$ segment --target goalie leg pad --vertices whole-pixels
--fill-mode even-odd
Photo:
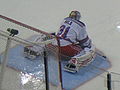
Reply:
[[[85,51],[85,54],[83,50],[80,54],[75,56],[71,58],[67,65],[65,65],[65,70],[69,72],[77,72],[81,67],[86,66],[91,63],[94,59],[95,55],[95,48],[93,48],[88,52],[86,53]]]
[[[27,58],[31,59],[35,59],[37,56],[42,55],[42,54],[44,50],[42,47],[32,46],[28,46],[24,47],[24,56]]]

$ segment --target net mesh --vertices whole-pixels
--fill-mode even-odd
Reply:
[[[49,75],[48,76],[49,80],[50,90],[56,90],[56,89],[59,85],[60,81],[59,76],[60,76],[59,69],[59,62],[58,64],[59,59],[58,52],[58,48],[56,47],[51,47],[49,48],[48,44],[51,44],[51,40],[55,42],[57,42],[56,38],[45,32],[30,26],[14,20],[4,16],[0,15],[0,62],[2,63],[4,59],[4,53],[6,49],[6,44],[9,36],[10,40],[11,38],[11,43],[7,57],[8,61],[7,62],[7,66],[4,71],[4,76],[2,84],[2,89],[9,90],[46,90],[45,87],[46,86],[45,81],[45,74],[44,59],[44,55],[42,54],[39,56],[34,60],[29,60],[29,59],[24,57],[24,47],[27,46],[33,46],[41,47],[45,49],[47,53],[48,65],[48,71]],[[14,29],[19,31],[18,35],[11,37],[9,35],[10,33],[6,30],[9,28]],[[37,38],[36,37],[40,39],[42,38],[43,42],[37,41],[39,42],[33,41]],[[45,38],[43,40],[43,36],[44,34]],[[0,73],[1,75],[3,74],[1,73]],[[0,66],[1,68],[1,64]]]

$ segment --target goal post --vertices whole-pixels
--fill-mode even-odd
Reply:
[[[54,47],[50,48],[46,45],[52,42],[49,39],[42,42],[34,42],[35,38],[38,37],[39,37],[40,40],[44,34],[45,37],[49,37],[54,41],[58,43],[58,41],[57,38],[52,36],[48,33],[41,30],[37,29],[33,27],[20,22],[7,17],[2,15],[0,15],[0,48],[0,61],[2,65],[3,55],[4,57],[6,47],[5,46],[7,43],[7,38],[10,38],[11,42],[11,44],[8,53],[8,59],[6,63],[7,64],[6,71],[2,71],[6,73],[5,74],[3,78],[2,87],[8,89],[12,88],[11,90],[14,90],[13,88],[15,88],[15,90],[18,88],[21,87],[21,83],[22,84],[22,88],[26,88],[29,90],[31,90],[36,87],[36,88],[43,88],[43,86],[47,88],[44,90],[61,90],[62,88],[62,77],[60,59],[59,48],[59,43],[58,46],[58,47]],[[36,60],[30,60],[27,58],[25,58],[23,53],[25,45],[26,46],[32,46],[35,45],[39,47],[43,47],[40,45],[44,45],[45,52],[39,56],[38,56]],[[9,36],[9,32],[7,30],[8,28],[15,29],[19,31],[19,33],[18,35],[13,37]],[[8,76],[7,73],[11,73],[7,69],[11,69],[15,71],[12,71],[15,72],[15,76],[14,77],[12,72],[11,75],[11,76]],[[5,78],[9,78],[9,80],[12,76],[13,79],[10,81],[7,82]],[[16,81],[16,77],[19,78],[17,82],[19,83],[14,83],[14,78]],[[10,83],[6,88],[4,84],[5,82]],[[18,87],[12,87],[13,84],[17,84]],[[29,86],[30,82],[34,84]],[[0,75],[2,75],[1,72]],[[34,81],[35,79],[36,83]],[[34,85],[38,84],[37,85],[37,86]],[[1,67],[1,69],[0,72],[2,69]],[[0,66],[2,66],[1,64]],[[38,89],[40,90],[42,89]]]

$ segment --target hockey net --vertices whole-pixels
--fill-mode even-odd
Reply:
[[[1,62],[0,67],[1,71],[0,75],[2,80],[0,82],[1,89],[10,90],[48,90],[45,88],[49,88],[49,90],[62,90],[60,89],[61,85],[61,79],[60,66],[59,53],[59,49],[56,47],[49,47],[48,44],[51,44],[53,41],[57,43],[57,41],[56,37],[50,35],[50,34],[35,28],[17,21],[7,17],[0,15],[0,64]],[[24,57],[24,47],[27,46],[32,46],[35,45],[38,47],[43,48],[46,54],[46,57],[43,53],[38,56],[35,60],[29,60],[29,59]],[[17,35],[13,37],[10,36],[10,32],[7,31],[8,29],[9,28],[20,31],[19,32],[18,35]],[[39,38],[43,40],[40,42],[40,41],[36,43],[34,40],[39,37]],[[6,53],[6,47],[10,42],[10,48],[8,48],[7,56]],[[47,62],[47,64],[45,64],[45,59]],[[45,38],[43,39],[43,36],[48,38]],[[5,58],[6,60],[6,62],[4,62],[4,60]],[[5,64],[7,65],[2,65]]]

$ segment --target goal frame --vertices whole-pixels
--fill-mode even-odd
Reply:
[[[10,18],[3,15],[0,15],[0,19],[1,18],[5,20],[18,25],[26,28],[33,31],[44,34],[50,36],[52,36],[50,34],[41,30],[28,25],[20,22],[16,20]],[[63,89],[62,80],[62,75],[61,66],[60,53],[60,48],[59,50],[60,44],[59,39],[56,37],[55,37],[57,41],[58,45],[58,61],[59,65],[58,63],[59,67],[58,65],[59,70],[59,74],[60,84],[61,89]],[[43,63],[47,65],[47,61],[46,63],[47,59],[46,61],[47,57],[45,51],[44,54],[44,60],[45,62]],[[45,66],[45,70],[46,68],[45,73],[45,77],[47,78],[47,74],[48,73],[47,69],[48,71],[47,66]],[[49,90],[49,87],[46,81],[46,89],[47,90]],[[5,36],[14,40],[15,40],[13,37]],[[24,42],[22,42],[25,44],[28,44]],[[48,79],[46,79],[47,82]],[[16,39],[16,41],[17,41],[17,40]],[[18,42],[19,42],[19,41],[18,40]],[[5,64],[5,66],[6,66],[6,65]]]

